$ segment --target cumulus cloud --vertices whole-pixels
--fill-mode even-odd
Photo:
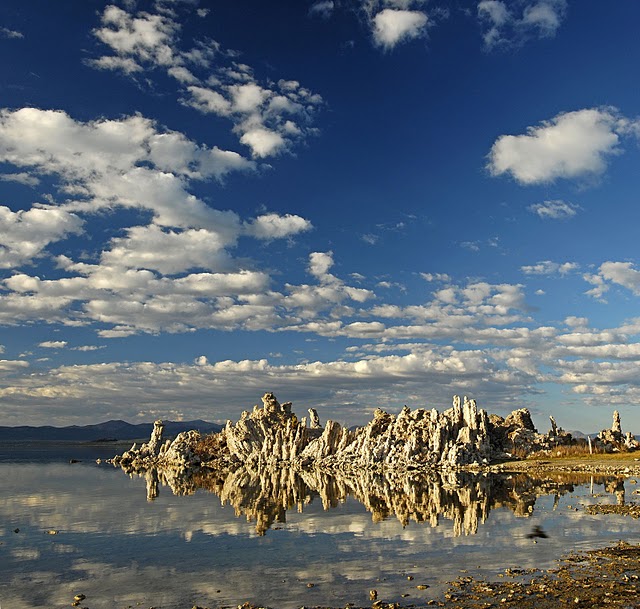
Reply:
[[[315,16],[320,17],[324,19],[328,19],[333,13],[334,9],[334,4],[333,0],[319,0],[312,5],[309,10],[309,16]]]
[[[104,345],[82,345],[80,346],[72,347],[69,349],[73,351],[86,352],[90,352],[100,350],[106,348],[106,346]]]
[[[586,293],[596,298],[602,298],[603,294],[609,290],[612,284],[618,285],[627,289],[636,295],[640,295],[640,271],[634,268],[634,264],[630,262],[615,262],[609,261],[601,264],[597,273],[584,275],[584,279],[596,287],[594,287]]]
[[[39,347],[50,349],[59,349],[63,348],[67,346],[67,341],[45,341],[38,344]]]
[[[156,222],[161,225],[187,227],[215,225],[220,215],[186,190],[189,180],[223,179],[229,172],[255,169],[254,163],[234,152],[198,145],[181,134],[159,128],[154,122],[139,115],[113,120],[104,119],[84,123],[76,121],[64,112],[24,108],[16,111],[0,110],[0,160],[43,175],[57,175],[62,181],[62,192],[72,196],[64,206],[69,211],[94,211],[100,208],[120,206],[147,209],[154,213]]]
[[[83,222],[78,216],[59,209],[31,209],[26,211],[22,210],[15,212],[4,206],[0,206],[0,268],[14,268],[26,263],[31,262],[34,258],[43,254],[43,250],[51,243],[63,239],[71,234],[76,234],[82,232]]]
[[[555,35],[565,17],[567,10],[567,0],[520,0],[509,3],[502,0],[481,0],[477,6],[478,17],[483,30],[483,39],[485,48],[492,49],[496,47],[505,48],[521,44],[531,38],[547,38]]]
[[[21,32],[4,27],[0,27],[0,37],[12,39],[21,39],[25,37]]]
[[[620,116],[614,108],[597,109],[591,108],[560,114],[536,127],[529,127],[525,135],[503,135],[498,138],[490,151],[488,169],[493,176],[509,174],[519,182],[526,185],[552,182],[558,179],[569,179],[600,175],[605,171],[609,157],[620,153],[620,136],[629,133],[629,121]]]
[[[374,41],[377,45],[386,49],[393,49],[398,43],[424,36],[428,19],[426,14],[420,11],[394,9],[390,8],[385,8],[373,17],[373,35]]]
[[[171,11],[148,12],[128,10],[109,4],[101,15],[101,25],[94,30],[94,34],[112,53],[87,61],[95,69],[119,71],[135,79],[142,71],[147,74],[152,70],[164,71],[177,82],[182,103],[203,113],[211,113],[230,119],[241,144],[249,148],[254,158],[264,158],[277,155],[288,149],[294,142],[314,134],[313,116],[322,103],[322,98],[292,80],[260,83],[249,66],[238,62],[236,52],[223,49],[219,43],[211,40],[196,40],[191,48],[184,47],[178,12],[192,10],[192,6],[173,7]],[[319,2],[314,6],[317,14],[326,14],[332,4]]]
[[[89,264],[60,254],[55,258],[62,276],[48,280],[20,271],[5,279],[0,297],[0,323],[15,324],[37,319],[74,326],[97,322],[105,325],[100,332],[103,337],[127,336],[139,332],[184,332],[194,328],[247,329],[272,329],[292,323],[287,309],[277,310],[288,295],[269,292],[271,277],[250,260],[234,256],[240,237],[267,241],[295,236],[310,229],[312,223],[298,215],[269,212],[243,221],[235,212],[215,209],[189,192],[192,181],[222,179],[231,171],[255,169],[255,164],[236,153],[197,144],[179,133],[164,129],[140,115],[80,123],[63,112],[28,108],[0,111],[0,161],[29,171],[29,176],[54,176],[64,202],[56,204],[54,196],[46,197],[50,203],[15,212],[0,206],[0,268],[16,268],[46,254],[50,244],[83,232],[84,216],[105,209],[127,208],[147,212],[146,224],[119,227],[120,232],[105,243],[94,243]],[[351,299],[348,286],[341,286],[343,298]],[[281,85],[291,90],[299,86],[293,82]],[[249,94],[243,104],[252,103]],[[139,223],[145,216],[134,216]]]
[[[560,200],[549,200],[539,203],[530,205],[527,209],[531,212],[537,215],[542,219],[552,219],[556,220],[567,219],[574,217],[580,208],[580,206]]]
[[[350,423],[361,423],[370,416],[373,393],[383,387],[399,401],[392,406],[396,409],[417,391],[421,393],[420,402],[412,405],[438,404],[442,409],[449,406],[452,394],[460,384],[471,390],[482,385],[484,378],[500,370],[501,364],[489,362],[481,351],[460,352],[450,349],[424,348],[417,352],[403,355],[389,354],[373,356],[353,361],[311,362],[293,365],[274,365],[265,359],[253,360],[209,362],[206,356],[198,356],[193,364],[155,363],[151,362],[64,366],[15,379],[8,379],[0,385],[0,398],[6,403],[28,399],[57,398],[65,403],[70,412],[80,404],[94,403],[107,404],[112,416],[131,418],[131,403],[147,419],[167,416],[166,404],[189,403],[189,417],[211,418],[211,394],[224,393],[225,399],[216,410],[216,415],[222,422],[226,418],[236,419],[242,409],[250,409],[263,393],[265,385],[273,388],[279,397],[322,408],[322,415]],[[526,388],[528,376],[509,378],[511,385]],[[342,407],[336,407],[338,393]],[[508,404],[509,399],[505,394],[503,403]],[[373,401],[377,405],[382,404],[379,398]],[[244,378],[242,383],[237,382],[238,377]],[[494,410],[500,403],[491,404]],[[129,398],[123,402],[122,395]]]
[[[0,360],[0,375],[5,376],[10,374],[14,372],[23,370],[29,367],[29,363],[23,360]]]
[[[128,229],[127,237],[114,239],[111,243],[111,248],[101,255],[101,264],[106,267],[120,267],[155,270],[163,274],[175,274],[198,268],[213,270],[224,270],[234,267],[226,247],[234,245],[239,231],[239,221],[236,215],[229,212],[227,218],[222,217],[219,227],[215,229],[164,230],[156,226],[139,226]]]
[[[289,214],[282,216],[275,213],[266,213],[245,224],[244,233],[251,236],[261,239],[268,240],[287,237],[308,231],[312,228],[311,222],[297,215]]]
[[[439,281],[443,282],[447,282],[451,281],[450,275],[442,273],[420,273],[420,275],[425,281],[430,282]]]
[[[334,265],[333,252],[315,252],[309,255],[309,273],[324,283],[332,283],[336,281],[336,277],[329,273],[329,269]]]
[[[545,261],[541,261],[534,265],[524,266],[521,267],[522,272],[528,275],[555,275],[553,274],[565,275],[579,269],[579,264],[571,262],[558,263],[547,260]]]
[[[41,182],[37,177],[25,172],[20,172],[17,173],[0,174],[0,181],[19,183],[28,186],[36,186]]]
[[[174,59],[174,52],[172,46],[179,27],[177,23],[168,15],[156,14],[141,12],[135,16],[114,5],[108,5],[101,17],[102,27],[94,29],[94,33],[97,38],[117,52],[120,58],[132,56],[142,61],[151,62],[169,66],[173,65]]]

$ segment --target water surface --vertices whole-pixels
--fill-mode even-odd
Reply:
[[[380,599],[408,604],[425,602],[442,594],[444,584],[466,571],[475,576],[493,577],[507,567],[549,568],[562,553],[606,545],[621,539],[640,543],[640,525],[629,517],[585,514],[585,504],[634,499],[635,481],[566,478],[534,483],[523,477],[444,479],[434,477],[391,480],[373,476],[339,479],[316,475],[297,476],[285,471],[262,473],[239,471],[230,476],[175,481],[157,472],[130,476],[110,466],[95,464],[94,458],[114,455],[114,447],[55,447],[45,451],[41,445],[36,451],[0,449],[0,606],[7,608],[69,607],[75,593],[88,596],[81,606],[103,609],[143,606],[161,609],[234,606],[249,601],[283,609],[317,605],[369,604],[369,590],[376,588]],[[528,536],[536,524],[550,536],[535,543]],[[82,456],[81,463],[68,463]]]

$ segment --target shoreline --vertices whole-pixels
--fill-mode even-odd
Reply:
[[[378,600],[369,605],[346,604],[346,609],[425,609],[429,607],[438,607],[446,609],[487,609],[499,607],[506,609],[556,609],[562,607],[595,608],[602,607],[639,607],[638,596],[640,589],[640,546],[621,541],[616,544],[597,549],[581,552],[569,552],[557,559],[558,567],[546,569],[508,567],[491,578],[477,578],[466,574],[444,584],[447,588],[441,598],[419,603],[401,603]],[[276,609],[265,605],[255,605],[248,602],[237,606],[237,609]],[[342,606],[317,605],[301,607],[303,609],[343,609]],[[195,605],[192,609],[210,609],[204,606]],[[211,609],[224,609],[218,606]]]
[[[509,461],[491,464],[485,470],[492,473],[520,473],[537,474],[560,473],[577,473],[607,475],[640,476],[640,452],[630,452],[626,453],[619,453],[564,457],[543,457]]]

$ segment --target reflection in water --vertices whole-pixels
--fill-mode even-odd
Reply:
[[[231,504],[237,516],[244,516],[255,525],[256,532],[263,536],[273,524],[286,522],[286,511],[295,508],[299,513],[315,499],[320,499],[325,510],[336,507],[350,496],[360,502],[372,515],[373,522],[377,523],[395,516],[404,527],[412,521],[436,527],[443,518],[453,523],[453,536],[472,535],[478,533],[478,526],[486,521],[491,509],[507,507],[518,517],[528,517],[533,513],[536,500],[540,495],[554,495],[554,510],[558,504],[560,496],[574,491],[575,484],[605,484],[607,492],[615,493],[618,504],[624,505],[624,478],[574,474],[552,474],[540,479],[523,474],[503,474],[483,475],[466,472],[396,473],[384,475],[370,472],[331,474],[316,469],[299,471],[287,468],[264,468],[257,471],[246,467],[241,467],[233,471],[223,473],[210,470],[184,471],[169,469],[153,469],[138,474],[146,478],[147,499],[151,501],[159,495],[159,485],[169,487],[175,495],[191,495],[201,488],[220,497],[222,504]]]
[[[192,473],[189,477],[157,471],[129,478],[114,469],[86,463],[70,465],[67,459],[58,463],[0,463],[0,605],[25,609],[69,607],[76,593],[87,594],[85,604],[93,609],[124,607],[236,607],[248,600],[256,605],[292,609],[304,606],[370,606],[369,591],[375,588],[383,602],[413,603],[423,607],[446,592],[445,582],[459,577],[461,568],[482,576],[494,576],[506,567],[553,568],[555,559],[570,548],[589,549],[621,540],[640,541],[638,523],[618,515],[592,515],[584,508],[591,504],[613,504],[622,494],[621,478],[595,478],[589,494],[590,476],[531,480],[523,476],[391,476],[331,477],[316,470],[295,474],[287,470]],[[627,495],[639,489],[636,481],[626,480]],[[549,537],[529,537],[538,525]],[[145,500],[145,483],[150,497],[160,496],[150,503]],[[418,583],[431,586],[423,591],[416,589]]]

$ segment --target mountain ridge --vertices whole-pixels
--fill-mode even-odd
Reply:
[[[88,425],[54,426],[49,425],[41,426],[0,426],[0,442],[16,442],[39,441],[59,442],[63,441],[74,442],[84,442],[134,440],[149,437],[153,428],[153,423],[132,424],[120,419],[114,419],[109,421]],[[189,421],[164,421],[165,428],[164,433],[167,438],[175,437],[180,432],[195,429],[205,434],[218,432],[222,429],[221,425],[197,419]]]

